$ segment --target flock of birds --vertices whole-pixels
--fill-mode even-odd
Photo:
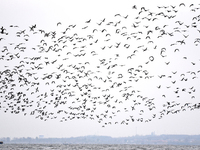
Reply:
[[[143,122],[149,122],[156,118],[160,119],[165,115],[181,113],[183,111],[194,110],[200,108],[198,83],[200,74],[200,68],[198,68],[200,61],[199,48],[200,40],[200,4],[196,5],[192,4],[187,6],[183,3],[177,6],[158,6],[156,11],[152,11],[144,7],[139,7],[135,5],[131,8],[132,14],[116,14],[110,18],[105,18],[101,19],[97,22],[92,19],[87,20],[81,24],[73,24],[66,26],[61,22],[56,23],[56,31],[46,31],[39,28],[37,24],[32,25],[25,29],[21,29],[17,25],[3,26],[0,29],[0,97],[0,111],[2,112],[15,114],[32,115],[36,118],[46,121],[50,119],[58,119],[62,122],[77,119],[90,119],[98,121],[104,127],[109,124],[129,124],[136,121]]]

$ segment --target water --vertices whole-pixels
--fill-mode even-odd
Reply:
[[[198,146],[192,145],[194,146],[186,145],[188,146],[182,145],[127,145],[120,145],[114,144],[116,145],[102,144],[98,144],[100,145],[94,144],[72,144],[68,145],[60,144],[2,144],[4,145],[0,145],[0,150],[199,150],[200,148],[200,146]]]

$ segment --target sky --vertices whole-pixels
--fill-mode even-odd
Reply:
[[[183,22],[191,27],[193,22],[192,18],[198,15],[200,10],[191,11],[192,8],[200,7],[197,0],[193,1],[194,6],[189,7],[192,3],[188,1],[174,1],[170,0],[166,1],[159,0],[146,1],[148,0],[132,1],[125,0],[109,1],[103,0],[99,1],[85,0],[86,1],[76,0],[72,2],[67,0],[39,0],[29,1],[21,0],[17,1],[11,0],[6,1],[1,1],[0,10],[0,16],[1,20],[0,27],[5,27],[9,35],[0,34],[0,38],[4,38],[0,41],[1,53],[1,57],[6,54],[3,52],[4,46],[8,47],[10,53],[16,54],[14,47],[13,47],[25,39],[16,37],[16,32],[26,30],[28,41],[23,42],[26,47],[24,52],[19,52],[20,58],[9,61],[1,59],[0,66],[1,72],[7,69],[14,70],[15,66],[21,61],[25,66],[23,73],[27,76],[28,69],[32,68],[31,64],[25,64],[26,58],[32,58],[41,55],[43,59],[37,61],[38,65],[44,62],[46,56],[51,61],[58,59],[55,65],[47,65],[41,70],[36,71],[35,77],[40,84],[38,93],[33,94],[26,89],[35,90],[34,86],[22,87],[18,85],[13,89],[14,94],[21,91],[24,92],[29,99],[33,101],[33,106],[29,107],[23,112],[16,114],[10,113],[11,110],[5,111],[8,106],[7,104],[13,105],[14,100],[5,100],[5,96],[9,93],[9,89],[3,94],[3,82],[0,83],[1,88],[0,99],[0,137],[37,137],[42,134],[45,137],[73,137],[91,135],[100,135],[116,137],[121,137],[139,135],[148,135],[154,132],[158,135],[165,134],[190,134],[188,135],[200,134],[199,108],[190,112],[189,108],[176,114],[165,115],[159,119],[160,111],[170,103],[170,106],[174,104],[178,104],[176,107],[167,109],[174,111],[187,103],[194,104],[199,103],[200,94],[200,87],[199,83],[200,74],[198,73],[200,62],[199,44],[195,45],[194,42],[199,36],[197,29],[200,29],[200,27],[187,29],[187,27],[178,24]],[[70,64],[79,66],[78,62],[90,62],[89,66],[85,65],[85,69],[96,70],[99,60],[105,58],[108,64],[110,59],[113,65],[116,63],[127,66],[124,70],[121,67],[111,70],[118,73],[111,79],[121,82],[125,81],[119,78],[119,74],[122,74],[127,82],[125,87],[132,86],[127,92],[129,93],[133,90],[137,91],[135,95],[128,100],[123,99],[119,88],[109,89],[110,84],[93,79],[91,83],[103,90],[108,90],[107,94],[115,95],[115,98],[123,103],[116,103],[110,100],[109,104],[116,107],[120,112],[110,110],[108,106],[100,104],[101,100],[97,100],[95,113],[84,111],[94,119],[87,118],[85,119],[74,119],[61,122],[64,113],[55,113],[58,109],[76,113],[76,109],[70,110],[69,107],[78,107],[82,101],[73,103],[74,99],[68,99],[67,105],[58,106],[56,109],[47,97],[48,105],[43,101],[39,100],[44,95],[38,95],[54,89],[56,95],[59,88],[55,86],[64,83],[61,79],[57,80],[55,85],[48,85],[41,78],[55,71],[55,74],[60,73],[57,69],[59,65],[63,64],[63,68]],[[36,25],[36,29],[42,29],[47,32],[56,31],[58,38],[69,25],[75,25],[77,26],[66,33],[70,36],[77,32],[80,37],[85,37],[92,33],[93,29],[97,28],[100,32],[96,33],[93,41],[98,40],[97,45],[87,46],[84,50],[90,52],[97,50],[98,56],[93,57],[88,54],[86,58],[69,57],[64,61],[66,51],[59,51],[58,54],[53,52],[46,53],[31,49],[40,45],[43,38],[49,47],[53,42],[52,39],[31,32],[29,27]],[[137,22],[136,18],[139,10],[143,7],[157,13],[161,12],[157,6],[169,6],[171,9],[171,5],[176,7],[179,11],[176,17],[179,23],[172,19],[162,19],[149,22],[143,18],[139,28],[134,28],[129,27]],[[142,30],[143,34],[136,34],[142,40],[127,40],[122,37],[117,35],[111,37],[109,42],[105,42],[102,29],[106,28],[113,35],[117,28],[112,26],[98,25],[104,18],[107,23],[110,21],[116,22],[120,20],[121,27],[127,27],[126,32],[131,33]],[[132,67],[144,71],[148,71],[148,76],[154,76],[152,79],[146,80],[141,79],[137,82],[128,82],[127,77],[128,76],[127,69]],[[39,118],[36,118],[37,114],[29,115],[33,109],[37,109],[38,101],[43,109],[56,114],[57,119],[48,119],[44,121]],[[149,33],[154,44],[153,45],[147,44],[147,39],[142,35],[150,30],[154,30],[156,26],[161,27],[169,33],[163,38],[157,38],[157,33]],[[130,45],[130,49],[123,48],[106,51],[101,50],[104,46],[108,47],[115,44],[119,42]],[[108,118],[99,123],[96,115],[104,114],[108,109],[110,117],[113,111],[116,114],[113,118]],[[153,99],[156,108],[152,112],[145,106],[146,99]],[[92,89],[91,97],[101,96],[105,94],[97,89]],[[113,73],[107,73],[106,68],[100,68],[101,73],[97,74],[104,78]],[[135,120],[141,117],[145,120],[152,119],[151,121],[145,122],[138,121],[130,122],[130,116],[134,116]],[[181,33],[175,33],[171,38],[169,35],[178,25]],[[76,51],[72,51],[74,45],[68,44],[66,50],[76,55]],[[137,107],[136,111],[131,111],[131,107],[135,102],[143,104]],[[83,85],[90,81],[83,79],[79,79],[78,84]],[[81,96],[81,92],[76,89],[71,87],[75,91],[75,95]],[[130,60],[126,58],[132,54],[134,50],[138,50]],[[87,107],[92,108],[92,101],[87,101]],[[180,82],[183,76],[189,80],[186,82]],[[183,40],[188,44],[179,44],[178,40]],[[160,78],[161,75],[171,76],[171,78],[163,77]],[[179,90],[179,98],[177,98],[176,90]],[[183,2],[187,6],[178,6]],[[66,84],[75,84],[71,80]],[[137,11],[132,8],[135,5],[137,6]],[[144,75],[141,71],[137,77]],[[30,81],[33,81],[34,77],[29,77]],[[114,55],[120,54],[119,59]],[[13,77],[17,82],[17,75]],[[85,22],[91,20],[89,25]],[[10,25],[19,26],[11,28]],[[91,41],[84,42],[89,45]],[[190,73],[195,71],[195,76]],[[191,94],[187,93],[195,89]],[[130,123],[126,124],[122,123],[124,121]],[[84,26],[88,29],[83,31]],[[4,75],[1,75],[2,82]],[[124,30],[120,28],[120,33]],[[175,46],[170,46],[173,42]],[[180,50],[175,53],[175,49]],[[181,91],[183,88],[187,92]],[[166,65],[167,61],[171,64]],[[63,78],[64,73],[60,74]],[[128,15],[127,19],[123,18]],[[171,83],[176,80],[175,84]],[[156,117],[152,118],[155,113]]]

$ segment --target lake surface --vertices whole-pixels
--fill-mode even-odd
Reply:
[[[67,145],[61,144],[2,144],[4,145],[0,145],[0,149],[3,150],[199,150],[200,148],[200,146],[196,146],[174,145],[120,145],[114,144],[116,145],[102,144],[97,145],[95,144],[71,144]]]

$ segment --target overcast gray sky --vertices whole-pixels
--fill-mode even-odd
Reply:
[[[34,115],[30,115],[30,111],[37,108],[37,103],[42,96],[38,98],[38,94],[32,94],[24,88],[18,87],[14,88],[15,93],[22,91],[27,94],[28,98],[35,101],[33,106],[26,109],[27,115],[23,112],[18,114],[12,114],[10,108],[6,113],[4,112],[8,105],[12,100],[5,100],[5,94],[2,88],[0,102],[0,137],[36,137],[40,135],[47,137],[71,137],[89,135],[105,135],[115,137],[131,136],[136,134],[143,135],[154,133],[159,134],[200,134],[199,128],[200,124],[199,115],[200,111],[197,109],[192,111],[185,107],[186,111],[181,111],[176,114],[168,114],[159,119],[160,113],[170,102],[170,106],[174,104],[179,104],[173,108],[168,109],[168,111],[175,111],[179,109],[187,103],[191,106],[198,103],[200,98],[200,66],[200,55],[198,42],[194,43],[199,37],[200,26],[192,27],[193,22],[199,23],[200,17],[194,20],[193,17],[198,16],[200,11],[200,6],[197,0],[192,3],[188,1],[170,0],[166,1],[158,0],[147,1],[147,0],[134,1],[122,0],[110,0],[109,2],[105,0],[97,1],[87,0],[83,1],[79,0],[72,1],[60,0],[39,0],[29,1],[21,0],[17,1],[11,0],[1,1],[0,10],[0,26],[5,28],[9,35],[0,34],[0,38],[4,38],[0,41],[1,57],[6,54],[3,51],[5,46],[9,47],[9,53],[17,53],[10,43],[19,44],[21,39],[16,37],[16,32],[25,30],[29,35],[28,40],[24,45],[28,48],[22,53],[20,58],[12,61],[0,60],[0,70],[1,72],[8,68],[13,70],[14,66],[21,61],[25,61],[25,57],[35,57],[41,54],[42,58],[48,57],[51,61],[58,59],[58,66],[53,65],[46,67],[42,70],[37,72],[36,77],[43,78],[45,73],[49,74],[55,71],[57,67],[63,63],[65,67],[69,64],[74,64],[78,65],[78,62],[90,61],[89,70],[96,70],[97,57],[87,56],[86,60],[72,57],[66,61],[62,61],[64,58],[64,53],[60,52],[61,57],[53,53],[39,53],[30,49],[41,43],[44,36],[37,34],[30,34],[30,26],[37,24],[36,30],[42,29],[47,32],[56,31],[58,37],[70,25],[76,25],[74,30],[66,33],[70,35],[75,33],[86,38],[88,34],[92,34],[93,29],[97,28],[101,33],[104,28],[108,31],[115,32],[117,28],[104,25],[101,27],[96,24],[105,19],[105,23],[121,21],[121,27],[127,26],[126,33],[132,33],[142,31],[143,34],[152,29],[154,33],[150,34],[154,45],[148,45],[146,39],[142,34],[136,36],[142,40],[127,40],[120,37],[122,36],[112,36],[108,44],[104,41],[104,37],[100,34],[94,36],[94,40],[99,40],[97,46],[89,46],[84,50],[91,51],[95,50],[99,55],[99,60],[104,58],[108,61],[116,53],[120,54],[119,60],[113,61],[112,66],[116,63],[120,65],[124,65],[129,68],[133,67],[148,71],[148,76],[155,76],[151,79],[147,80],[142,79],[137,82],[130,82],[126,79],[127,69],[114,69],[115,72],[123,74],[126,82],[126,86],[133,86],[127,92],[134,90],[139,92],[128,101],[122,98],[118,88],[110,89],[109,93],[123,103],[116,103],[112,102],[108,103],[121,111],[110,119],[105,119],[105,123],[112,122],[112,124],[105,125],[98,122],[97,114],[105,113],[108,109],[107,107],[97,103],[95,113],[87,113],[96,119],[92,119],[88,118],[84,119],[74,119],[62,122],[58,119],[47,119],[47,121],[41,120]],[[151,12],[159,13],[163,12],[173,16],[176,12],[166,12],[171,9],[173,5],[177,7],[173,10],[179,10],[175,20],[172,19],[160,18],[154,22],[144,21],[143,17],[151,17],[145,14],[136,20],[138,13],[143,6]],[[104,46],[116,45],[117,42],[130,45],[129,51],[124,48],[119,50],[113,49],[106,53],[98,50]],[[59,89],[53,85],[47,86],[44,81],[40,80],[39,89],[41,94],[54,89]],[[145,100],[137,96],[142,94],[143,98],[152,99],[155,104],[156,109],[151,111],[145,107]],[[154,31],[157,25],[167,32],[167,36],[158,39],[156,35]],[[74,104],[72,100],[68,99],[68,104],[58,108],[70,112],[70,110],[66,108],[79,106],[78,102]],[[108,82],[104,83],[94,80],[91,83],[104,89],[109,88]],[[46,110],[54,113],[59,109],[48,103]],[[133,100],[142,104],[133,112],[130,107],[134,104]],[[91,96],[101,96],[105,94],[99,90],[93,90]],[[137,20],[142,21],[139,28],[130,28]],[[125,59],[133,53],[134,49],[139,51],[131,60]],[[152,119],[151,121],[145,122],[135,121],[141,117],[145,120]],[[101,75],[106,78],[107,74],[101,67]],[[79,82],[80,85],[90,81],[82,79]],[[45,39],[48,45],[52,44],[52,39]],[[73,45],[67,45],[69,51],[72,51]],[[189,80],[181,83],[180,81],[183,77],[184,73],[184,78]],[[167,8],[162,8],[159,10],[158,6],[170,6]],[[57,118],[62,118],[63,114],[56,114]],[[135,118],[134,122],[130,122],[130,116]],[[113,79],[122,82],[116,75]],[[75,91],[76,95],[80,96],[81,91]],[[85,31],[81,29],[88,26],[89,30]],[[180,34],[174,32],[177,26]],[[187,44],[181,44],[176,41],[183,41]],[[88,107],[92,107],[92,103],[88,102]],[[19,26],[11,29],[10,25]],[[161,55],[162,47],[167,49],[162,51],[163,58]],[[137,6],[137,10],[131,8],[135,5]],[[120,19],[114,15],[121,14]],[[91,20],[89,25],[84,22]],[[56,82],[63,84],[61,79]],[[173,31],[174,37],[169,35]],[[28,70],[30,66],[24,64]],[[166,75],[166,77],[158,78],[162,75]],[[143,53],[146,47],[148,52]],[[124,121],[129,124],[120,124]],[[179,6],[182,2],[186,5]],[[183,26],[178,24],[184,22]],[[178,48],[180,51],[173,51]],[[86,41],[86,45],[91,44]],[[195,75],[190,73],[195,71]],[[178,95],[174,92],[178,90]],[[45,103],[40,103],[45,107]],[[109,111],[110,116],[113,111]],[[0,86],[4,84],[1,81]],[[128,15],[127,19],[123,18]],[[171,83],[176,80],[175,84]],[[155,118],[151,117],[156,114]],[[42,59],[40,63],[44,63]],[[169,61],[170,65],[166,65]],[[4,78],[2,74],[1,80]],[[174,43],[174,46],[169,45]],[[121,34],[122,30],[120,27]],[[61,24],[56,23],[61,22]]]

